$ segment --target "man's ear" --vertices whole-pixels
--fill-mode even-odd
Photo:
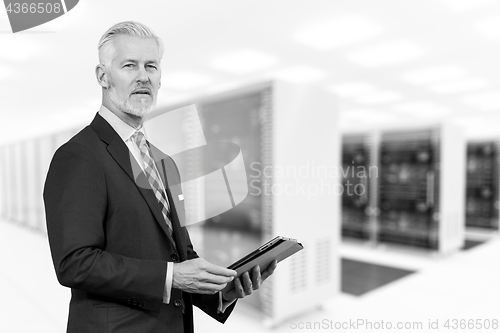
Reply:
[[[109,88],[108,76],[106,72],[105,65],[101,64],[99,64],[98,66],[97,64],[95,71],[97,80],[99,84],[100,85],[104,88],[106,89]]]

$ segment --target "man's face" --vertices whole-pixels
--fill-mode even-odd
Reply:
[[[161,73],[158,45],[153,38],[142,38],[125,35],[117,37],[114,41],[114,51],[111,55],[111,61],[106,68],[109,82],[109,96],[112,103],[121,111],[136,116],[142,117],[152,110],[155,106],[157,93],[160,85]]]

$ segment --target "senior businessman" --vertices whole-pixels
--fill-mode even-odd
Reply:
[[[103,35],[98,45],[99,63],[95,69],[97,81],[102,88],[102,105],[91,123],[57,150],[51,163],[44,188],[44,198],[49,241],[56,274],[60,284],[72,288],[67,331],[80,333],[119,332],[193,332],[193,305],[224,324],[239,299],[251,294],[275,270],[276,262],[261,273],[258,266],[236,279],[236,271],[214,265],[197,256],[190,239],[184,221],[181,187],[167,184],[181,184],[179,171],[172,159],[165,154],[160,162],[153,157],[154,146],[150,144],[142,126],[145,116],[154,108],[161,77],[161,60],[164,50],[162,40],[143,24],[129,21],[116,24]],[[142,177],[149,186],[138,186],[132,168],[140,168]],[[234,279],[234,289],[222,292],[223,288]]]

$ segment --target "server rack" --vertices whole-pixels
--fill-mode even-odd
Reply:
[[[345,135],[342,139],[342,162],[340,171],[342,175],[342,236],[352,237],[360,239],[369,240],[373,238],[374,230],[373,231],[374,224],[370,196],[372,189],[371,181],[372,151],[372,143],[369,135]]]
[[[383,133],[380,146],[380,169],[379,190],[380,224],[378,238],[381,242],[385,242],[411,245],[437,250],[439,242],[439,220],[437,212],[439,212],[439,194],[440,190],[439,177],[439,138],[436,131],[427,130],[413,132],[395,133]]]
[[[0,216],[9,221],[35,232],[45,234],[46,232],[45,214],[43,200],[43,188],[50,162],[57,148],[70,139],[79,129],[73,128],[18,142],[0,145]]]
[[[402,125],[397,130],[389,127],[365,131],[364,136],[372,138],[371,154],[378,157],[370,159],[378,168],[378,176],[372,184],[372,194],[370,198],[371,213],[376,216],[370,235],[375,244],[394,244],[426,249],[435,252],[444,254],[458,250],[464,244],[465,174],[465,144],[462,132],[450,124],[430,125]]]
[[[499,142],[490,140],[486,141],[468,142],[467,147],[467,167],[466,208],[466,226],[486,230],[492,230],[497,231],[499,227]]]

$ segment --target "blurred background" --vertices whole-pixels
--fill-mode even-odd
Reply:
[[[236,208],[189,227],[196,249],[210,261],[225,266],[276,235],[298,238],[306,249],[280,264],[279,270],[259,293],[242,301],[224,326],[196,311],[195,324],[198,332],[324,330],[380,331],[381,320],[404,331],[429,331],[437,320],[440,329],[453,328],[458,331],[476,331],[479,324],[498,329],[500,293],[498,259],[500,113],[500,2],[493,0],[353,0],[349,1],[279,0],[94,1],[81,0],[75,8],[55,20],[23,32],[12,34],[6,12],[0,9],[0,96],[4,125],[0,134],[0,291],[8,301],[0,303],[0,332],[64,332],[70,291],[57,284],[47,242],[42,196],[43,185],[51,158],[56,149],[91,121],[100,107],[101,92],[94,75],[99,37],[114,23],[131,19],[148,25],[163,39],[165,46],[158,111],[196,104],[207,142],[232,142],[241,147],[249,194]],[[188,213],[204,215],[206,196],[223,197],[222,193],[200,193]],[[355,329],[341,325],[354,320],[373,323]],[[219,165],[229,163],[222,156]],[[210,179],[201,179],[206,188]]]

